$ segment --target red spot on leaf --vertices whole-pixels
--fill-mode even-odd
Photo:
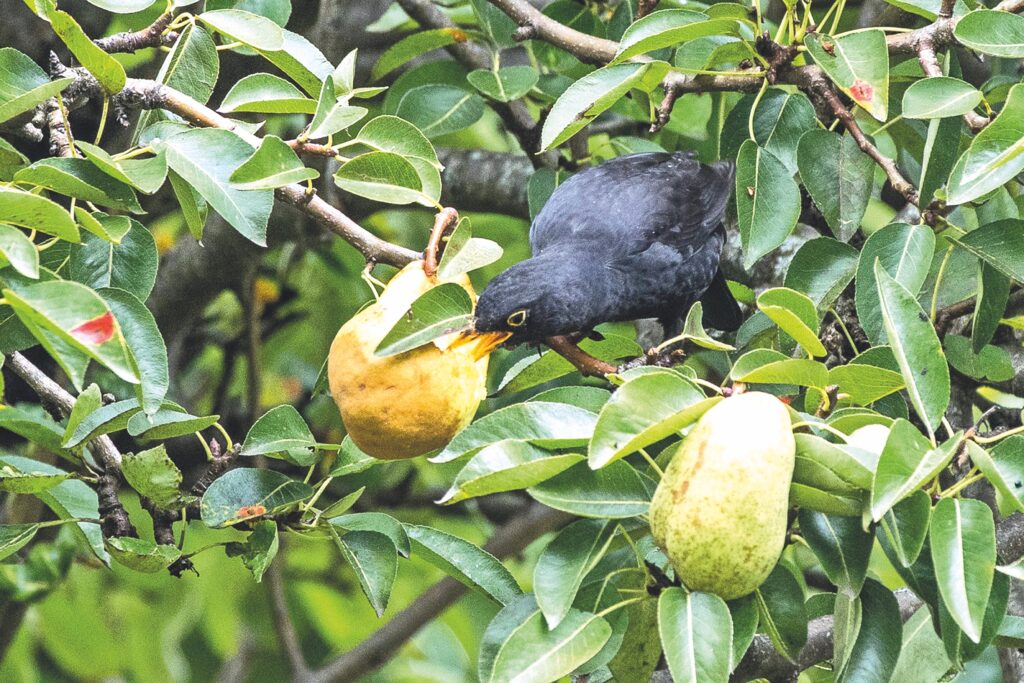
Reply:
[[[795,397],[789,396],[780,396],[779,399],[782,402],[786,405],[791,405],[794,398]]]
[[[82,323],[71,329],[69,333],[80,342],[93,345],[98,346],[108,341],[114,336],[115,326],[115,320],[113,316],[109,311],[100,316]]]
[[[873,87],[865,81],[858,79],[854,83],[850,88],[850,94],[857,102],[869,102],[873,97]]]
[[[467,41],[469,37],[464,31],[458,29],[454,29],[451,34],[454,41],[458,43],[463,43]]]
[[[266,513],[266,508],[262,505],[252,505],[250,506],[244,506],[238,509],[236,513],[236,518],[241,519],[247,519],[261,516]]]

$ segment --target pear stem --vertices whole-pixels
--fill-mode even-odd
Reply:
[[[432,280],[436,279],[440,253],[443,252],[442,241],[444,236],[449,229],[457,224],[460,214],[453,208],[447,207],[441,209],[436,216],[434,224],[424,255],[424,262],[423,266],[425,274]]]

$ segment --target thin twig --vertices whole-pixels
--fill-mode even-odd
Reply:
[[[297,632],[289,611],[282,570],[283,558],[279,557],[276,562],[272,562],[266,573],[266,583],[270,601],[274,626],[279,639],[282,644],[289,662],[294,680],[305,680],[310,674]]]

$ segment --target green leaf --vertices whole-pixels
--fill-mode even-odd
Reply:
[[[490,553],[459,537],[429,527],[405,524],[404,528],[413,543],[413,553],[472,589],[479,590],[500,604],[507,605],[522,594],[520,587],[508,570]]]
[[[212,483],[203,496],[201,503],[201,516],[207,526],[220,528],[258,517],[279,513],[311,497],[314,493],[311,487],[273,470],[258,468],[238,468],[227,472]]]
[[[499,384],[498,393],[504,395],[512,394],[532,388],[550,381],[576,372],[577,368],[559,354],[550,350],[545,350],[540,355],[530,354],[513,365],[506,373]],[[643,350],[633,339],[608,333],[602,340],[584,339],[579,344],[581,349],[597,358],[607,361],[613,361],[642,354]]]
[[[813,360],[789,358],[779,352],[767,349],[756,349],[741,356],[733,365],[730,375],[734,381],[758,384],[794,384],[800,386],[823,388],[828,384],[828,370],[824,364]]]
[[[92,290],[78,283],[66,281],[43,282],[19,289],[17,293],[9,289],[3,290],[3,295],[20,319],[49,351],[53,350],[52,341],[39,332],[50,333],[76,351],[99,362],[125,381],[134,384],[139,382],[138,374],[119,325],[106,303]]]
[[[299,84],[309,94],[315,97],[320,92],[323,81],[331,74],[334,68],[318,48],[311,43],[303,36],[285,29],[282,33],[282,48],[278,50],[260,50],[262,56]]]
[[[411,552],[411,546],[409,538],[402,523],[389,515],[378,512],[366,512],[335,516],[328,520],[332,526],[347,531],[373,531],[384,535],[392,541],[396,551],[404,557],[409,557]]]
[[[920,607],[902,627],[902,645],[898,661],[891,680],[909,683],[928,683],[939,680],[953,667],[946,655],[941,638],[937,635],[933,626],[930,612],[927,607]]]
[[[949,369],[933,326],[914,296],[884,270],[880,262],[876,260],[874,269],[879,295],[884,326],[901,372],[907,385],[907,390],[912,404],[931,434],[937,429],[950,399],[950,382]]]
[[[173,171],[169,171],[168,178],[176,199],[181,209],[183,219],[191,234],[197,241],[202,239],[205,226],[208,216],[209,208],[205,199],[184,179]]]
[[[501,102],[509,102],[525,96],[537,84],[539,76],[537,72],[533,67],[525,65],[518,65],[502,68],[496,71],[485,69],[478,69],[471,72],[467,75],[468,82],[481,93],[490,99]]]
[[[0,186],[0,222],[38,230],[76,244],[80,239],[78,227],[66,210],[56,203],[44,197],[10,187]]]
[[[405,93],[398,105],[396,115],[411,122],[428,138],[433,138],[465,129],[477,122],[483,115],[486,107],[482,99],[477,95],[457,87],[436,84],[416,87]]]
[[[704,328],[703,321],[703,302],[697,301],[691,307],[687,314],[679,340],[686,340],[699,347],[719,351],[731,351],[736,350],[730,345],[719,341],[711,337]]]
[[[419,56],[437,49],[457,43],[465,43],[468,39],[466,32],[461,29],[453,27],[427,30],[418,32],[405,37],[389,46],[374,64],[371,74],[372,80],[379,80],[384,76]]]
[[[760,627],[764,629],[775,648],[787,658],[794,659],[807,640],[807,617],[802,590],[791,572],[783,564],[779,564],[754,594],[760,617]]]
[[[569,612],[585,577],[593,570],[607,551],[615,534],[616,526],[607,519],[584,519],[573,523],[558,532],[541,553],[537,560],[533,575],[533,585],[537,602],[543,613],[549,629],[555,629]]]
[[[749,138],[750,120],[753,115],[753,127],[754,141],[784,165],[791,177],[798,169],[798,144],[803,135],[819,129],[813,105],[805,95],[799,92],[792,93],[770,87],[764,94],[754,110],[756,96],[749,95],[740,100],[730,111],[721,127],[720,153],[724,159],[737,155],[742,143]]]
[[[167,165],[165,155],[161,153],[146,159],[128,159],[118,162],[108,153],[100,147],[81,141],[76,141],[75,146],[100,170],[119,182],[129,185],[147,194],[152,194],[159,190],[162,186],[167,174]]]
[[[6,121],[32,109],[61,92],[75,79],[61,78],[51,81],[40,67],[26,55],[11,47],[0,48],[0,115],[0,122]]]
[[[136,388],[136,392],[146,414],[153,414],[159,409],[169,387],[169,370],[167,349],[152,313],[135,295],[123,290],[112,288],[105,288],[97,292],[106,302],[121,327],[128,348],[139,374],[140,382]]]
[[[851,135],[841,135],[825,130],[811,130],[801,136],[797,150],[797,161],[801,180],[836,237],[845,243],[858,231],[872,192],[875,166],[873,160],[861,150]]]
[[[219,110],[226,113],[245,112],[277,114],[314,114],[316,110],[316,102],[307,97],[289,82],[277,76],[265,73],[249,74],[236,82],[224,97]]]
[[[47,13],[52,29],[84,68],[91,73],[109,94],[119,93],[124,87],[127,79],[124,67],[110,55],[105,52],[92,41],[73,17],[66,12],[51,9]]]
[[[200,194],[222,217],[245,237],[260,246],[266,246],[266,229],[273,203],[273,193],[268,190],[243,191],[231,186],[230,179],[232,173],[253,154],[253,148],[232,132],[219,129],[196,129],[179,134],[163,142],[169,166]]]
[[[127,430],[130,435],[144,441],[150,441],[161,440],[191,434],[207,428],[217,422],[219,416],[215,415],[198,417],[194,416],[175,405],[168,402],[152,415],[141,412],[135,414],[127,421]]]
[[[481,682],[486,683],[537,682],[558,680],[586,662],[600,651],[611,636],[612,628],[604,618],[572,609],[554,631],[547,628],[542,614],[532,595],[525,595],[506,605],[489,624],[481,642],[478,668]]]
[[[418,203],[428,206],[434,206],[435,200],[427,195],[421,179],[416,169],[409,160],[395,153],[374,151],[357,156],[341,166],[334,176],[335,183],[344,191],[379,202],[393,204],[403,204]]]
[[[500,9],[492,5],[486,0],[470,0],[470,4],[475,15],[480,29],[484,32],[491,44],[499,48],[511,47],[516,44],[512,36],[516,28],[515,22]]]
[[[872,485],[871,506],[872,518],[878,522],[896,504],[936,476],[947,466],[954,456],[960,441],[959,435],[936,448],[908,421],[899,419],[894,422],[883,450],[880,456]]]
[[[12,525],[0,525],[0,562],[17,552],[31,541],[40,528],[38,524],[16,524]]]
[[[992,586],[996,560],[995,529],[991,511],[982,501],[968,499],[943,498],[937,505],[932,516],[929,537],[936,578],[943,603],[957,624],[975,644],[981,640],[982,622]]]
[[[630,380],[618,388],[600,412],[588,449],[589,465],[596,469],[674,434],[698,419],[707,407],[703,407],[704,394],[696,385],[675,373],[666,372],[641,375]],[[699,404],[702,410],[694,409]]]
[[[830,515],[809,510],[799,510],[800,532],[821,564],[823,569],[831,582],[851,597],[859,594],[864,583],[874,538],[873,534],[863,530],[859,519],[853,517]]]
[[[573,136],[622,97],[632,88],[638,85],[647,72],[648,64],[625,63],[601,68],[584,76],[571,85],[556,101],[544,123],[541,135],[541,148],[545,151],[561,144]]]
[[[251,571],[256,582],[260,583],[263,576],[277,554],[279,547],[279,536],[276,521],[265,520],[256,523],[253,530],[248,536],[246,540],[236,552],[241,556],[244,565]],[[228,546],[228,554],[232,556],[231,550],[232,546]]]
[[[695,39],[706,36],[739,36],[739,23],[734,19],[710,19],[703,13],[682,9],[667,9],[650,13],[629,26],[622,36],[616,56],[611,63],[619,63],[636,56],[668,47],[678,46]]]
[[[438,277],[443,280],[453,279],[459,275],[487,266],[501,258],[503,251],[499,245],[491,240],[473,237],[471,225],[468,219],[463,218],[458,223],[455,229],[447,240],[437,270]]]
[[[77,464],[80,459],[74,454],[63,449],[61,443],[61,435],[62,431],[52,419],[37,412],[22,409],[12,406],[6,406],[0,412],[0,429],[14,433],[40,446],[45,450],[59,455]]]
[[[973,110],[983,99],[982,93],[963,80],[944,76],[936,76],[914,82],[904,93],[902,104],[902,115],[908,119],[933,119],[959,116]]]
[[[74,448],[98,436],[127,428],[128,419],[141,409],[138,399],[129,399],[104,405],[84,417],[80,423],[76,425],[72,433],[64,436],[64,448]]]
[[[764,291],[757,297],[757,306],[762,311],[785,332],[790,336],[810,354],[819,357],[827,355],[826,350],[818,338],[818,314],[813,301],[804,294],[784,287],[776,287]]]
[[[34,494],[38,498],[60,519],[96,519],[100,517],[97,495],[95,491],[82,481],[70,479],[51,488]],[[74,525],[82,539],[86,541],[93,553],[105,564],[109,565],[109,557],[104,547],[102,531],[95,523],[79,522]],[[0,466],[7,465],[22,471],[28,471],[58,475],[64,475],[64,471],[50,465],[19,456],[7,455],[0,455]],[[0,414],[10,412],[13,408],[5,408]]]
[[[235,9],[227,9],[205,12],[197,16],[198,20],[217,32],[234,41],[240,42],[259,51],[273,52],[284,48],[284,36],[281,27],[269,19],[254,13]]]
[[[1000,513],[1007,516],[1016,512],[1024,512],[1024,447],[1024,437],[1012,436],[1000,442],[990,453],[973,441],[967,440],[967,449],[973,463],[978,467],[995,490]]]
[[[545,481],[583,460],[583,456],[576,454],[554,454],[527,443],[519,441],[500,441],[484,448],[471,458],[454,479],[447,493],[437,503],[442,504],[452,504],[468,499],[499,492],[525,489]]]
[[[990,10],[982,8],[968,13],[957,22],[954,31],[954,36],[959,42],[976,51],[999,57],[1016,58],[1024,58],[1024,18],[1011,12]]]
[[[796,450],[795,466],[791,488],[791,502],[802,507],[832,514],[861,515],[863,492],[870,488],[873,465],[869,468],[867,464],[858,458],[854,449],[833,444],[819,437],[807,434],[795,434]]]
[[[809,53],[835,84],[857,104],[879,121],[886,122],[889,84],[889,56],[883,30],[871,29],[848,33],[838,38],[824,34],[809,34],[805,41]]]
[[[1014,371],[1010,355],[1004,348],[988,345],[983,348],[980,353],[975,354],[971,348],[970,340],[960,335],[947,334],[944,338],[946,355],[950,365],[959,372],[972,378],[980,380],[985,379],[994,382],[1010,381],[1013,377]]]
[[[963,204],[975,200],[1005,184],[1024,170],[1024,87],[1017,85],[1010,89],[1003,108],[993,121],[972,140],[969,148],[960,156],[948,180],[948,203],[952,205]]]
[[[950,237],[956,244],[966,249],[1006,276],[1019,282],[1024,281],[1024,267],[1020,259],[1024,257],[1024,221],[1016,219],[1005,219],[989,223],[960,237]]]
[[[748,139],[741,146],[738,153],[735,185],[736,189],[736,203],[741,240],[744,254],[744,267],[749,269],[762,257],[778,247],[792,231],[800,214],[800,196],[798,187],[783,164],[769,152]]]
[[[219,74],[219,54],[216,49],[216,45],[208,32],[197,24],[190,23],[180,30],[178,37],[161,66],[155,79],[159,83],[169,86],[193,98],[201,104],[208,102],[214,90]],[[169,116],[161,110],[146,110],[141,113],[132,138],[132,144],[138,143],[140,134],[154,122],[165,119]]]
[[[900,653],[901,641],[893,635],[899,633],[902,625],[899,605],[891,591],[873,579],[865,583],[859,599],[861,603],[859,628],[843,668],[836,683],[879,683],[891,681]]]
[[[267,455],[276,456],[291,450],[300,449],[312,450],[316,448],[316,440],[300,413],[292,405],[282,405],[271,409],[258,419],[249,430],[245,438],[240,455],[245,456]]]
[[[873,344],[884,343],[886,338],[877,283],[874,270],[876,260],[880,262],[881,266],[912,294],[917,294],[927,277],[935,248],[934,234],[928,226],[893,223],[872,234],[863,245],[857,268],[855,300],[859,322]]]
[[[39,254],[33,242],[20,230],[8,225],[0,224],[0,256],[13,266],[16,271],[29,278],[38,279],[39,275]]]
[[[507,406],[481,417],[462,431],[437,455],[429,459],[432,463],[448,462],[464,455],[475,453],[487,445],[506,439],[527,442],[545,448],[572,448],[581,446],[589,442],[597,417],[593,412],[563,403],[533,401]]]
[[[325,138],[349,127],[365,117],[368,112],[367,108],[348,105],[348,98],[338,98],[336,92],[333,76],[328,76],[324,82],[315,109],[315,115],[309,127],[308,137],[312,139]]]
[[[882,518],[875,533],[881,537],[883,533],[895,554],[897,561],[904,567],[911,567],[916,561],[923,547],[927,536],[931,514],[931,497],[924,491],[919,489],[892,507]]]
[[[1007,620],[1007,607],[1009,596],[1009,577],[997,572],[993,577],[992,586],[988,599],[984,607],[980,642],[974,643],[958,625],[944,603],[939,602],[937,606],[939,629],[948,658],[956,663],[956,667],[962,667],[964,663],[977,658],[987,649],[1001,629],[1001,625]]]
[[[269,134],[263,138],[259,147],[254,154],[232,173],[229,180],[233,188],[241,190],[263,190],[274,189],[295,183],[300,183],[318,178],[320,174],[317,170],[305,166],[291,148],[279,138]]]
[[[975,312],[972,321],[971,332],[972,350],[978,354],[992,339],[1006,310],[1010,289],[1010,280],[1006,275],[984,261],[979,261],[979,265],[977,281],[978,287]]]
[[[332,468],[328,476],[337,477],[360,473],[381,462],[377,459],[362,452],[352,441],[350,437],[346,436]]]
[[[409,311],[400,318],[378,345],[374,355],[380,357],[394,355],[420,347],[446,335],[465,329],[472,320],[473,303],[467,290],[459,283],[447,282],[430,289],[413,301]]]
[[[412,124],[395,116],[378,116],[366,123],[359,132],[355,139],[360,144],[377,151],[395,153],[405,158],[414,168],[419,176],[423,193],[432,199],[439,199],[441,190],[441,181],[439,171],[442,167],[433,146],[423,133]]]
[[[397,572],[397,559],[394,546],[389,538],[383,534],[370,531],[353,531],[339,537],[333,526],[328,526],[330,532],[343,556],[355,572],[363,592],[379,617],[383,616],[389,602],[391,591]]]
[[[920,178],[918,183],[920,190],[919,203],[927,206],[933,199],[937,190],[946,185],[956,160],[961,138],[962,121],[958,118],[951,117],[943,119],[934,119],[929,122],[922,158]]]
[[[829,381],[839,386],[840,393],[847,394],[851,402],[860,405],[869,405],[904,388],[905,383],[901,374],[895,371],[862,363],[851,363],[847,365],[835,367],[829,371]]]
[[[858,253],[856,249],[842,242],[826,237],[820,237],[805,242],[796,252],[786,272],[784,286],[806,294],[820,310],[832,305],[846,287],[853,279],[857,265]]]
[[[136,453],[126,453],[123,458],[121,471],[129,485],[141,495],[147,497],[160,508],[173,509],[181,506],[184,502],[180,491],[183,478],[182,473],[168,455],[164,444]]]
[[[143,213],[135,193],[130,186],[116,180],[100,170],[88,160],[80,158],[45,158],[15,173],[15,182],[33,184],[61,194],[102,205],[135,213]]]
[[[686,592],[682,588],[672,587],[662,592],[658,600],[658,619],[660,636],[667,663],[673,679],[678,683],[699,683],[728,680],[732,648],[733,626],[729,609],[723,600],[715,595],[696,591]]]
[[[68,268],[68,277],[95,289],[107,287],[115,287],[129,292],[142,301],[147,299],[155,284],[159,257],[154,239],[149,231],[133,220],[129,231],[123,236],[118,245],[91,234],[84,235],[81,244],[72,248]]]
[[[581,463],[542,483],[532,487],[527,491],[534,499],[550,507],[583,517],[620,519],[646,514],[648,510],[653,491],[649,489],[637,471],[625,461],[617,461],[599,470],[591,470],[585,463]]]
[[[0,490],[14,494],[35,494],[50,489],[73,476],[69,473],[47,469],[41,470],[31,466],[32,461],[28,461],[30,466],[23,469],[8,465],[0,465]]]
[[[155,573],[163,571],[171,564],[181,557],[181,550],[174,545],[158,544],[145,539],[128,537],[113,537],[106,539],[106,547],[112,557],[119,563],[135,571],[143,573]]]

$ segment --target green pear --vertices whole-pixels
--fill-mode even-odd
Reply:
[[[779,399],[766,393],[750,392],[726,398],[705,413],[675,453],[658,486],[649,511],[653,537],[667,555],[678,576],[687,588],[713,593],[729,601],[755,591],[775,566],[785,544],[789,491],[794,467],[795,447],[789,411]]]

